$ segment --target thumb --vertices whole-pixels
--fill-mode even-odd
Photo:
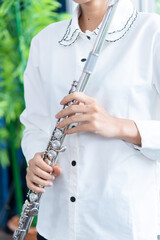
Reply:
[[[53,167],[53,175],[56,176],[61,174],[62,172],[62,170],[58,164],[55,164]]]

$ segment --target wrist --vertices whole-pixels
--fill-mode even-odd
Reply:
[[[112,132],[113,136],[111,137],[116,138],[121,138],[125,135],[125,131],[124,126],[123,119],[122,119],[112,116],[111,118],[113,128],[112,128],[113,130]]]
[[[122,139],[125,134],[126,129],[125,131],[125,125],[123,121],[124,120],[116,117],[113,117],[114,125],[115,127],[114,138],[117,138]]]
[[[136,145],[141,146],[141,137],[138,129],[134,121],[133,120],[125,119],[115,118],[115,123],[117,127],[116,128],[116,135],[115,137],[125,141],[130,142]]]

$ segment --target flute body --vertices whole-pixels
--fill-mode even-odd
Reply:
[[[88,81],[94,69],[99,55],[104,43],[106,35],[110,26],[113,17],[119,0],[109,0],[108,3],[107,10],[102,22],[101,27],[98,34],[93,48],[88,57],[82,73],[80,77],[79,81],[73,81],[72,86],[68,94],[70,94],[76,91],[79,92],[84,92]],[[21,214],[19,221],[19,226],[15,231],[13,235],[13,240],[24,240],[32,223],[34,216],[38,215],[40,201],[42,193],[37,193],[29,191],[27,195],[27,198],[23,206]],[[65,138],[65,132],[66,128],[60,129],[55,127],[51,136],[50,140],[46,149],[43,155],[43,160],[48,160],[51,165],[57,163],[59,153],[65,151],[66,147],[63,146],[63,142]],[[75,101],[63,106],[64,109],[70,105],[75,104]],[[62,120],[60,119],[56,122],[58,123]],[[68,126],[68,128],[72,126]]]

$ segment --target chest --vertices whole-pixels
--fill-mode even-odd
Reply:
[[[110,114],[120,117],[133,117],[133,115],[138,113],[140,117],[149,114],[156,99],[156,92],[152,85],[152,54],[151,49],[141,43],[137,44],[137,42],[126,40],[122,42],[112,43],[105,42],[104,46],[92,75],[85,91],[86,94],[95,98],[103,105]],[[41,75],[45,93],[50,106],[50,110],[52,114],[57,112],[62,107],[58,104],[64,96],[67,95],[71,87],[71,85],[74,80],[78,80],[82,72],[88,56],[88,54],[93,45],[94,41],[85,41],[81,39],[71,46],[66,47],[62,46],[58,47],[46,54],[46,64],[41,64]]]

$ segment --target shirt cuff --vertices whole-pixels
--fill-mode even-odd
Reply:
[[[134,148],[138,150],[149,159],[154,160],[160,161],[160,121],[150,120],[134,120],[135,123],[139,131],[141,138],[141,147],[139,147],[136,145],[134,145]]]

